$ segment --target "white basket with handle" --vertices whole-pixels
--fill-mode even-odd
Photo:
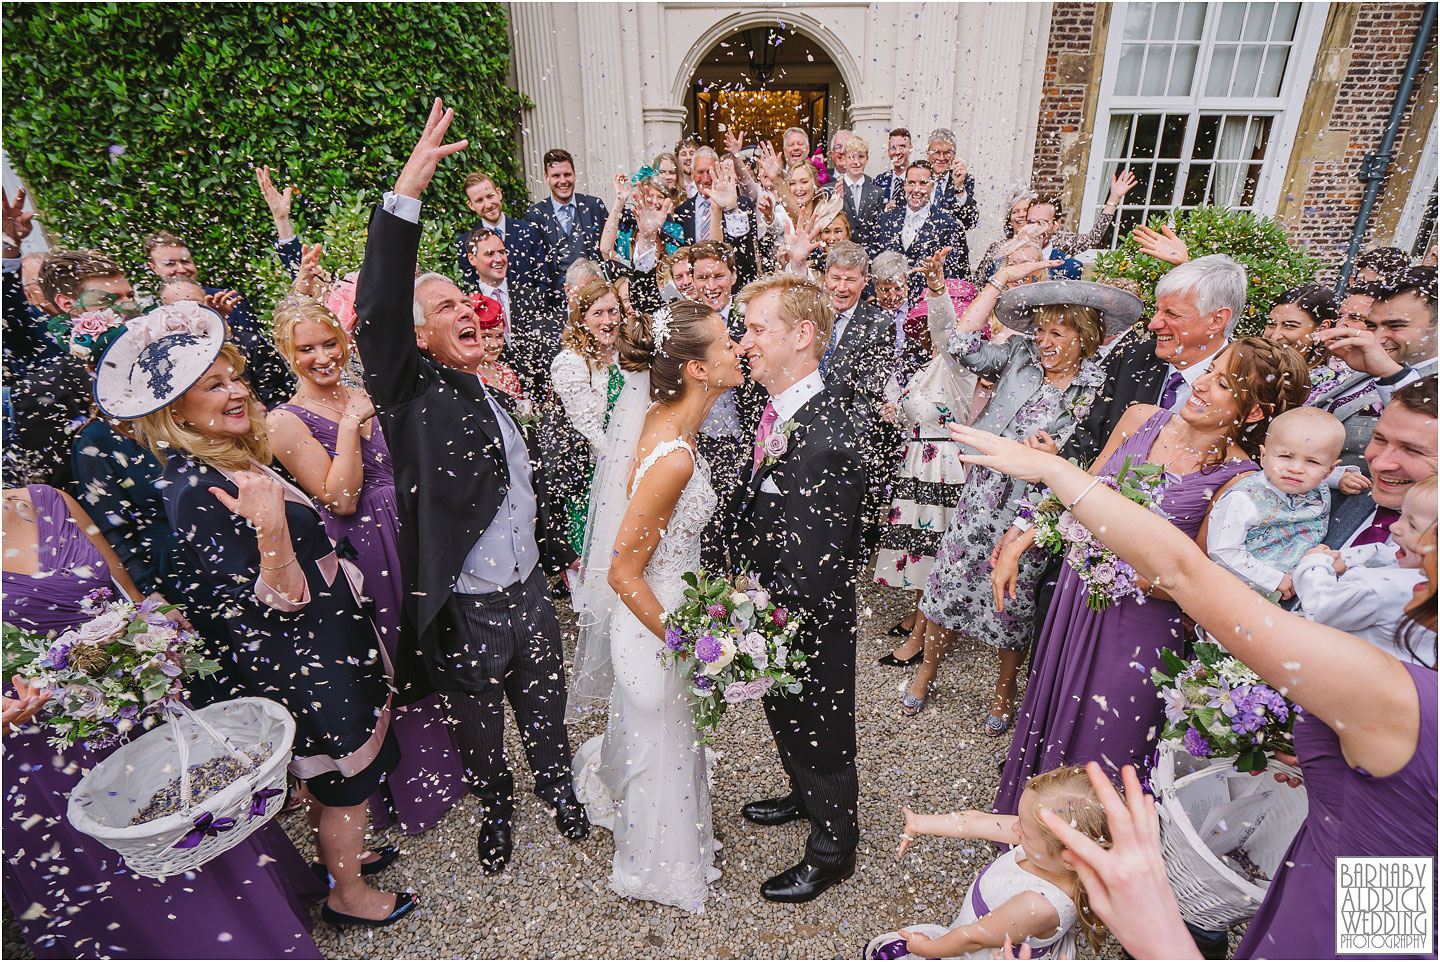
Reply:
[[[1164,862],[1184,920],[1199,928],[1220,931],[1254,916],[1309,808],[1305,787],[1294,788],[1274,781],[1271,772],[1297,776],[1301,773],[1295,767],[1272,761],[1268,771],[1255,776],[1233,768],[1234,758],[1197,759],[1175,742],[1162,740],[1158,761],[1151,775],[1151,787],[1157,800]],[[1252,881],[1233,868],[1222,856],[1239,848],[1266,877]]]
[[[161,879],[199,867],[238,844],[273,817],[283,807],[286,774],[295,732],[295,721],[284,707],[269,699],[247,697],[213,704],[197,711],[182,705],[167,717],[169,722],[118,748],[85,775],[72,792],[67,811],[69,822],[79,831],[121,854],[129,869],[142,876]],[[242,774],[203,799],[192,799],[191,765],[201,765],[226,753],[233,754],[245,767]],[[181,810],[134,825],[131,821],[179,772]],[[258,748],[264,753],[258,763],[242,750]]]

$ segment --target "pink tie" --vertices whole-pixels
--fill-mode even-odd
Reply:
[[[757,472],[764,458],[764,446],[778,417],[778,413],[772,402],[767,404],[762,414],[757,433],[754,449],[754,457],[752,473]]]

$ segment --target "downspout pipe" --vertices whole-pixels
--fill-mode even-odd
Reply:
[[[1366,153],[1358,177],[1367,183],[1366,189],[1352,234],[1344,267],[1336,287],[1337,296],[1343,295],[1348,285],[1380,187],[1387,174],[1402,117],[1419,71],[1422,58],[1435,25],[1437,3],[1427,3],[1418,29],[1401,83],[1396,93],[1389,119],[1378,152]]]

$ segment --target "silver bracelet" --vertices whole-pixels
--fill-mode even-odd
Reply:
[[[1074,500],[1070,505],[1066,506],[1066,510],[1073,513],[1075,508],[1085,496],[1087,496],[1090,492],[1101,480],[1100,476],[1096,476],[1091,481]]]

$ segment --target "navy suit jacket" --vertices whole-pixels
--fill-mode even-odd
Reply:
[[[898,208],[905,205],[904,192],[904,178],[903,174],[897,177],[892,171],[885,171],[874,178],[876,185],[881,189],[885,204],[892,200]]]
[[[885,250],[901,250],[913,265],[944,247],[953,248],[945,261],[946,277],[964,278],[968,273],[968,266],[966,262],[963,231],[959,222],[943,210],[932,206],[929,217],[919,230],[910,248],[903,247],[903,229],[908,208],[902,205],[884,213],[871,235],[867,249],[872,259]],[[909,280],[909,303],[916,304],[923,302],[925,283],[920,274],[911,274]]]
[[[549,277],[544,234],[536,225],[526,220],[506,215],[501,234],[508,256],[508,277],[511,287],[520,290],[546,292],[556,286]],[[463,282],[462,287],[467,290],[478,290],[480,280],[477,273],[468,260],[465,242],[471,230],[483,224],[477,223],[456,234],[457,269]]]
[[[865,175],[862,183],[860,205],[856,207],[850,185],[842,178],[836,182],[836,189],[843,191],[844,203],[844,210],[851,226],[851,239],[862,246],[867,246],[868,241],[885,210],[887,195],[874,178]]]
[[[965,232],[976,227],[979,222],[978,208],[974,196],[974,176],[967,173],[963,182],[965,197],[962,203],[959,196],[961,192],[951,175],[944,175],[945,186],[935,205],[946,211],[958,221],[961,227],[961,232],[958,250],[960,258],[966,269],[966,274],[961,276],[968,276],[969,265],[968,248],[965,238]]]
[[[1327,532],[1323,542],[1326,547],[1339,550],[1360,527],[1368,522],[1375,511],[1377,506],[1369,494],[1363,492],[1358,494],[1346,496],[1337,496],[1331,511]]]
[[[544,277],[554,306],[563,304],[563,285],[565,272],[576,259],[587,258],[600,262],[599,244],[608,215],[606,205],[598,198],[576,192],[572,197],[576,207],[575,221],[569,235],[563,232],[555,215],[551,198],[547,197],[529,206],[524,219],[538,228],[543,244]]]

